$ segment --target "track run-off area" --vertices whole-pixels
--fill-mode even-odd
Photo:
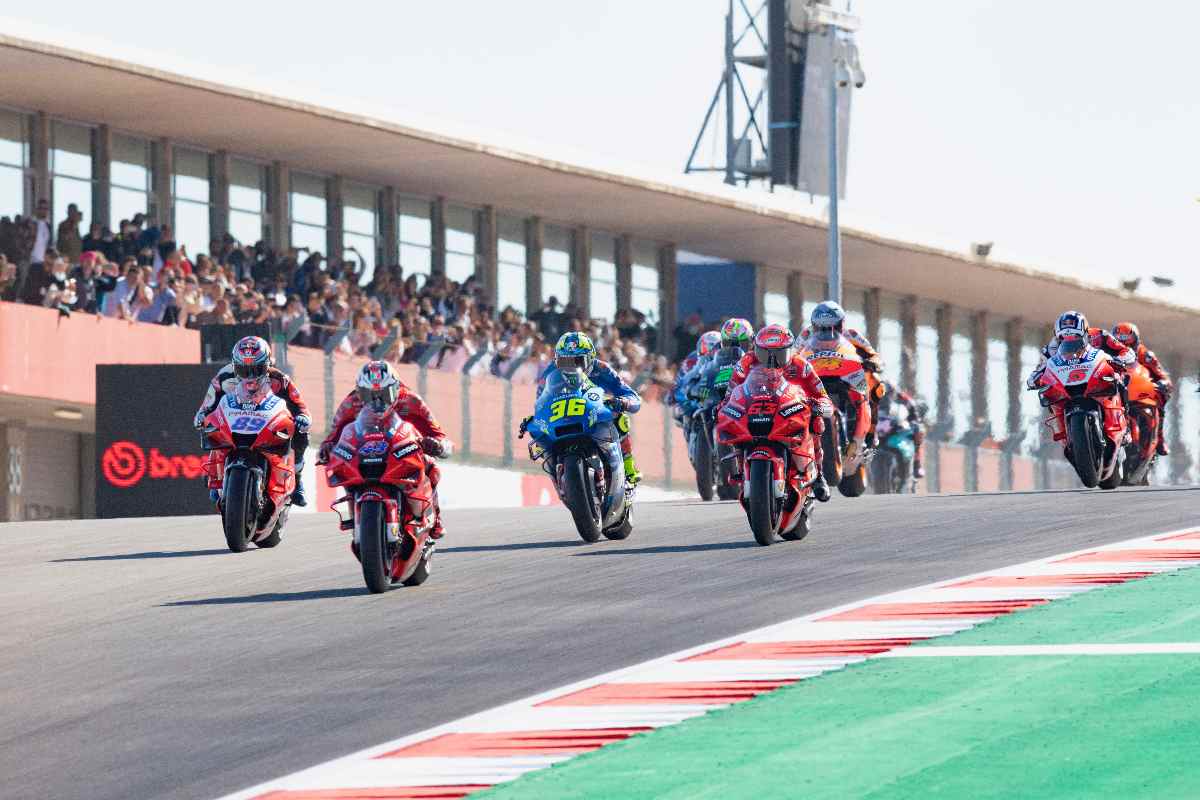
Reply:
[[[1196,525],[1197,493],[1189,488],[948,496],[838,498],[819,508],[808,540],[763,548],[755,545],[739,505],[693,501],[638,504],[631,539],[587,545],[579,541],[564,508],[447,512],[447,533],[425,586],[367,595],[359,569],[332,514],[295,515],[278,549],[229,554],[215,517],[0,524],[0,796],[69,798],[211,798],[531,695],[725,637],[873,596],[1061,553]]]

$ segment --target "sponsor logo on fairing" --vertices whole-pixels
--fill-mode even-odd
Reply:
[[[344,460],[351,460],[354,456],[354,451],[346,445],[338,444],[333,451],[334,453]]]
[[[798,403],[796,404],[790,405],[782,409],[778,412],[781,417],[789,417],[794,414],[799,412],[805,408],[804,403]]]
[[[396,458],[402,458],[410,454],[419,449],[420,445],[415,442],[393,452],[393,456]]]
[[[739,407],[731,405],[725,405],[722,410],[721,413],[733,419],[740,419],[744,414],[744,410]]]

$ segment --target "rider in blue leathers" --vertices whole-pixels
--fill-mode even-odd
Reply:
[[[559,370],[579,370],[594,384],[606,392],[610,397],[606,403],[616,411],[621,412],[617,420],[617,425],[623,457],[626,481],[634,485],[641,480],[642,474],[637,468],[633,457],[629,415],[639,412],[641,405],[640,395],[619,377],[608,363],[595,357],[595,349],[590,337],[581,332],[570,331],[562,335],[555,346],[555,360],[545,368],[539,378],[537,390],[540,395],[549,376]],[[523,427],[528,424],[531,417],[522,422]]]

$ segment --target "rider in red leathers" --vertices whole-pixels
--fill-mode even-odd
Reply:
[[[194,420],[196,430],[203,428],[206,418],[216,407],[224,395],[234,390],[239,380],[250,381],[268,378],[272,392],[284,400],[295,421],[295,432],[291,441],[295,464],[295,488],[290,499],[295,506],[307,506],[301,478],[306,450],[309,444],[311,417],[296,385],[285,373],[275,367],[268,343],[260,337],[251,336],[240,339],[233,349],[230,363],[219,370],[212,380]],[[226,450],[210,450],[207,457],[206,470],[211,499],[215,503],[220,502]]]
[[[1169,373],[1156,356],[1140,339],[1140,333],[1136,324],[1129,322],[1122,322],[1113,327],[1111,335],[1134,352],[1136,361],[1147,369],[1158,391],[1160,411],[1165,419],[1165,408],[1173,393],[1173,386]],[[1165,426],[1160,424],[1158,430],[1157,453],[1163,456],[1169,455],[1169,449],[1165,437]]]
[[[437,490],[440,479],[440,471],[433,458],[448,458],[453,452],[453,443],[422,398],[403,384],[395,370],[386,361],[372,361],[364,365],[357,380],[356,388],[345,397],[335,413],[329,432],[320,445],[317,463],[325,465],[345,426],[354,421],[365,404],[364,397],[382,398],[381,408],[388,407],[406,421],[413,425],[422,437],[421,445],[426,457],[426,471],[433,489],[435,521],[431,537],[439,540],[444,534]]]
[[[834,407],[821,380],[808,362],[796,349],[796,340],[789,330],[781,325],[774,324],[762,328],[755,337],[753,349],[744,355],[734,368],[726,396],[731,397],[734,389],[744,382],[753,368],[760,365],[782,369],[785,380],[801,388],[815,413],[812,428],[816,466],[818,475],[813,485],[813,495],[818,501],[825,502],[830,498],[829,488],[822,471],[822,461],[819,434],[823,431],[824,420],[833,417]]]

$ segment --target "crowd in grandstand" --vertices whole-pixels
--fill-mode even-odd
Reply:
[[[585,330],[597,344],[599,354],[632,383],[652,395],[671,385],[675,374],[670,359],[653,351],[657,332],[641,311],[623,308],[612,321],[589,319],[571,302],[564,306],[553,296],[527,317],[511,307],[492,309],[473,275],[460,283],[441,275],[406,274],[399,264],[378,268],[369,281],[362,280],[356,260],[294,250],[277,254],[261,241],[247,246],[227,235],[210,243],[209,252],[193,255],[175,241],[171,227],[141,213],[121,222],[116,233],[95,222],[81,235],[82,214],[71,204],[64,220],[52,226],[47,202],[39,201],[33,216],[0,217],[0,299],[57,308],[61,313],[83,312],[145,323],[194,327],[210,324],[273,323],[295,347],[329,347],[345,355],[364,356],[374,353],[398,363],[420,363],[430,368],[501,376],[517,382],[532,383],[552,357],[553,342],[566,330]],[[698,321],[679,330],[690,349]]]

